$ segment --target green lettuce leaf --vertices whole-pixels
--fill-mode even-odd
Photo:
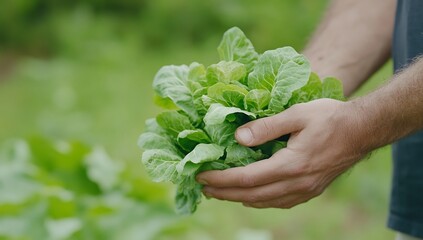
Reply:
[[[202,186],[198,183],[197,183],[195,179],[195,175],[191,175],[183,179],[177,186],[176,194],[175,198],[176,212],[181,215],[186,215],[195,212],[197,205],[201,202],[202,194],[201,189],[202,191]]]
[[[198,172],[208,171],[213,170],[224,170],[229,168],[232,166],[230,166],[223,161],[225,160],[218,160],[211,162],[207,162],[201,165]]]
[[[174,153],[173,152],[161,149],[150,149],[143,152],[142,161],[145,167],[147,172],[153,181],[157,182],[170,181],[176,183],[178,180],[178,173],[176,167],[182,160],[182,158]]]
[[[283,148],[284,148],[287,146],[287,142],[275,140],[272,140],[255,148],[261,150],[264,155],[270,156],[272,155]]]
[[[206,125],[214,125],[223,123],[226,119],[230,120],[231,122],[235,120],[236,119],[230,116],[236,114],[241,114],[246,116],[251,119],[255,119],[256,115],[253,113],[243,110],[240,109],[236,107],[226,107],[218,103],[216,103],[211,105],[208,111],[203,120]]]
[[[257,60],[258,56],[256,52],[252,43],[239,28],[233,27],[225,32],[222,40],[217,49],[221,60],[228,61],[236,61],[246,65],[247,72],[251,72]]]
[[[150,118],[145,121],[145,132],[149,132],[156,133],[162,135],[166,135],[166,131],[161,127],[160,126],[157,122],[156,118]]]
[[[165,66],[160,69],[156,75],[153,82],[153,88],[158,95],[163,98],[168,98],[172,100],[175,104],[177,106],[188,114],[195,122],[199,117],[194,105],[192,98],[192,93],[188,87],[187,83],[189,71],[189,67],[185,65],[177,66],[172,65],[170,66]]]
[[[277,48],[279,49],[265,51],[259,58],[257,63],[255,66],[253,71],[249,74],[248,79],[248,87],[252,89],[265,89],[271,92],[275,84],[277,75],[281,69],[281,67],[300,55],[293,48],[289,47]]]
[[[172,110],[177,110],[178,108],[171,99],[167,97],[165,98],[162,97],[158,95],[155,95],[154,98],[154,102],[156,105],[165,109]]]
[[[175,141],[163,134],[159,134],[152,132],[146,132],[142,134],[141,134],[138,140],[138,146],[142,149],[146,150],[153,149],[164,149],[172,152],[176,154],[180,153],[175,144]],[[189,130],[185,130],[183,131],[187,131]]]
[[[271,99],[269,103],[269,108],[276,113],[278,113],[285,109],[283,108],[288,102],[292,95],[292,92],[304,86],[308,81],[311,71],[310,65],[308,61],[305,57],[301,55],[294,58],[286,64],[282,65],[276,77],[275,85],[271,93]]]
[[[219,63],[210,65],[207,69],[207,73],[206,75],[210,82],[217,82],[230,83],[239,81],[245,78],[247,73],[245,65],[241,63],[234,61],[220,61]]]
[[[179,145],[183,149],[188,152],[192,151],[197,144],[202,143],[210,143],[211,141],[210,139],[204,131],[200,129],[197,129],[193,130],[185,130],[179,133],[177,139],[177,141]]]
[[[251,112],[256,113],[261,110],[268,106],[269,102],[270,102],[271,96],[270,92],[264,89],[254,89],[250,91],[249,91],[247,95],[245,96],[244,101],[244,108]]]
[[[320,98],[322,98],[322,83],[317,74],[313,73],[312,73],[306,85],[292,93],[292,96],[287,105],[286,108],[298,103],[303,103],[311,101]]]
[[[180,132],[189,129],[195,129],[195,128],[192,124],[189,118],[182,114],[176,111],[167,111],[169,112],[164,112],[158,115],[156,119],[157,119],[157,123],[164,129],[165,129],[167,133],[176,138]]]
[[[187,85],[191,92],[195,92],[197,90],[201,88],[207,87],[215,83],[216,82],[210,82],[206,77],[206,69],[204,65],[196,62],[194,62],[190,64],[188,72],[188,76]]]
[[[226,106],[230,106],[243,107],[244,103],[244,99],[248,91],[244,88],[237,85],[231,84],[227,84],[219,82],[208,88],[207,92],[207,96],[220,103]]]
[[[224,155],[224,150],[225,148],[216,144],[206,144],[200,143],[189,153],[187,154],[177,166],[177,170],[180,174],[185,175],[191,175],[193,172],[193,166],[190,167],[189,171],[188,171],[184,168],[187,163],[195,164],[199,167],[201,163],[209,162],[217,160]]]
[[[213,143],[216,143],[222,146],[228,146],[231,144],[236,142],[235,139],[234,135],[236,130],[240,125],[236,123],[224,122],[220,124],[210,125],[206,125],[204,128],[205,130],[212,140]]]
[[[251,163],[264,158],[265,157],[262,153],[261,150],[256,150],[256,151],[248,147],[243,146],[238,144],[235,144],[228,147],[227,146],[226,153],[226,157],[224,163],[227,164],[234,166],[245,166]]]
[[[328,77],[323,80],[322,89],[322,97],[325,98],[330,98],[340,100],[344,100],[343,87],[342,82],[337,79],[332,77]]]

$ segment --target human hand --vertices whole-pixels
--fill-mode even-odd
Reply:
[[[329,99],[320,99],[310,102],[296,105],[274,116],[260,119],[250,122],[240,127],[236,133],[236,138],[239,143],[246,146],[256,146],[286,134],[291,134],[286,148],[280,150],[268,159],[256,162],[246,166],[219,171],[209,171],[201,173],[197,176],[197,181],[205,185],[203,191],[206,196],[229,201],[241,202],[246,206],[258,208],[289,208],[309,200],[321,194],[328,185],[338,176],[343,173],[366,154],[361,145],[361,132],[359,111],[352,107],[348,103]]]

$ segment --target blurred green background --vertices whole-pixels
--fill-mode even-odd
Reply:
[[[233,26],[239,26],[252,41],[258,52],[289,45],[301,50],[321,17],[327,4],[324,0],[255,1],[251,0],[154,0],[108,0],[16,0],[3,2],[0,10],[0,239],[197,239],[256,239],[289,239],[293,240],[314,239],[360,239],[365,240],[392,239],[394,234],[385,228],[391,169],[389,147],[383,148],[342,176],[319,198],[289,210],[256,210],[243,207],[239,204],[205,199],[193,216],[181,217],[173,213],[173,189],[171,185],[151,183],[140,163],[141,152],[136,145],[137,138],[143,129],[145,120],[161,111],[153,105],[151,83],[155,73],[161,66],[171,64],[188,64],[195,61],[208,65],[217,62],[216,48],[224,31]],[[391,75],[392,64],[388,64],[359,90],[359,95],[369,91]]]

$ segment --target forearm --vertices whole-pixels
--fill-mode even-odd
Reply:
[[[313,70],[317,72],[321,77],[332,76],[336,77],[342,80],[344,84],[344,91],[346,95],[350,95],[383,64],[389,59],[396,3],[396,0],[333,0],[323,20],[303,53],[310,59]]]
[[[358,121],[356,132],[358,133],[359,142],[361,151],[367,152],[379,147],[393,142],[411,133],[423,128],[423,58],[421,58],[412,65],[399,74],[395,75],[389,83],[370,94],[353,100],[347,103],[350,107],[344,112],[350,112],[351,108],[356,114]]]

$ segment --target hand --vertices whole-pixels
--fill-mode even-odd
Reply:
[[[197,181],[205,185],[203,192],[207,196],[230,201],[241,202],[246,206],[258,208],[289,208],[309,200],[321,194],[324,190],[334,179],[353,165],[365,155],[361,146],[359,119],[359,112],[350,106],[348,102],[344,102],[328,99],[319,99],[308,103],[298,104],[274,116],[260,119],[250,122],[240,127],[236,133],[236,138],[239,143],[248,146],[256,146],[286,134],[291,134],[286,148],[277,152],[268,159],[256,162],[244,167],[233,168],[221,171],[208,171],[197,175]]]

